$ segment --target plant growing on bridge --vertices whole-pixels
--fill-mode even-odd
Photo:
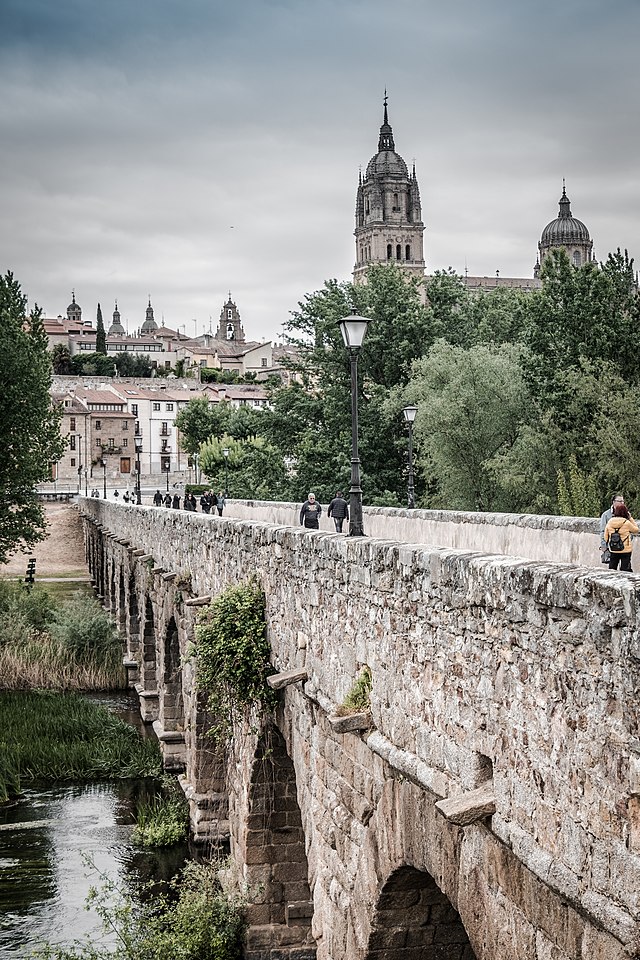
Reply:
[[[358,677],[347,694],[343,702],[337,709],[336,714],[341,716],[368,711],[370,706],[370,697],[372,686],[372,677],[370,669],[367,665],[364,665]]]
[[[182,792],[174,780],[170,780],[163,785],[162,791],[151,798],[140,802],[136,812],[136,826],[133,836],[135,842],[146,848],[158,848],[170,846],[186,840],[188,833],[188,805]]]
[[[244,712],[254,707],[269,708],[276,704],[276,694],[268,686],[266,678],[272,671],[270,664],[270,648],[266,637],[265,600],[264,594],[258,583],[253,580],[227,589],[202,611],[198,621],[194,651],[197,658],[196,681],[199,688],[206,693],[208,712],[215,718],[209,734],[219,744],[230,738],[234,721]]]

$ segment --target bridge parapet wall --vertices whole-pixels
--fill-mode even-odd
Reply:
[[[598,519],[551,516],[507,514],[456,511],[363,507],[365,532],[368,536],[406,543],[417,543],[497,555],[516,556],[534,560],[568,563],[600,567]],[[290,503],[233,500],[228,503],[226,514],[232,518],[298,526],[300,504]],[[333,521],[327,517],[325,505],[319,528],[328,532],[334,532]]]
[[[598,570],[377,539],[358,539],[261,523],[89,501],[82,508],[116,537],[127,537],[168,570],[191,572],[195,593],[215,593],[255,573],[266,593],[268,630],[276,671],[304,667],[309,675],[303,694],[329,715],[341,703],[365,663],[372,670],[372,730],[364,740],[379,769],[387,763],[398,777],[422,789],[432,800],[464,794],[492,777],[496,809],[490,831],[536,877],[612,939],[605,951],[548,953],[556,957],[623,957],[640,948],[640,744],[638,737],[640,674],[638,579]],[[363,792],[358,831],[348,818],[330,817],[301,757],[294,755],[311,870],[318,882],[314,895],[316,914],[337,928],[351,912],[352,929],[367,928],[351,893],[362,881],[358,849],[376,798]],[[319,749],[294,690],[284,700],[308,752]],[[466,903],[463,887],[449,894],[470,929],[479,904]],[[321,862],[338,845],[342,867],[323,883]],[[341,778],[352,785],[358,774],[352,762]],[[485,902],[480,910],[490,917],[495,907]]]

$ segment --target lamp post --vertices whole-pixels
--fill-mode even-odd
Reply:
[[[170,465],[170,461],[165,462],[166,484],[166,491],[169,492],[169,483]]]
[[[403,409],[403,414],[408,427],[409,434],[408,453],[408,508],[415,508],[414,472],[413,469],[413,443],[412,439],[413,431],[413,426],[417,412],[417,407],[414,405],[409,405]]]
[[[141,496],[140,455],[142,451],[142,437],[134,437],[136,456],[136,504],[141,506]]]
[[[84,472],[84,477],[85,497],[89,496],[88,495],[88,470],[86,466],[85,465]]]
[[[107,497],[106,471],[107,464],[106,459],[103,457],[100,462],[103,469],[103,497],[106,501]]]
[[[351,316],[342,319],[339,323],[344,343],[349,353],[351,372],[351,408],[352,430],[351,480],[350,493],[350,519],[349,536],[363,536],[362,492],[360,474],[360,461],[358,453],[358,416],[357,393],[357,366],[358,354],[364,340],[368,325],[371,321],[367,318],[357,315],[355,309]]]
[[[226,499],[228,496],[228,466],[229,448],[223,448],[223,453],[225,465],[225,488],[224,495]]]
[[[82,436],[78,434],[78,447],[79,455],[78,460],[79,464],[77,469],[78,477],[78,497],[81,493],[82,479]]]

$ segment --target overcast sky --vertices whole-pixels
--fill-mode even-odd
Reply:
[[[556,216],[564,176],[574,215],[587,223],[598,260],[620,245],[640,260],[640,125],[638,118],[640,3],[634,0],[546,0],[525,4],[507,0],[235,0],[0,0],[0,271],[12,270],[28,297],[52,317],[65,312],[74,288],[85,319],[94,319],[98,300],[108,323],[116,300],[131,333],[143,322],[149,294],[158,320],[191,333],[215,326],[229,290],[237,303],[248,339],[277,338],[290,311],[328,278],[349,279],[355,258],[353,231],[358,170],[376,153],[385,86],[397,152],[410,164],[414,158],[421,192],[427,271],[449,267],[482,275],[531,276],[542,227]]]

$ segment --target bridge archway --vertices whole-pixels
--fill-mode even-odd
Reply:
[[[368,947],[367,960],[476,960],[476,956],[471,946],[461,918],[447,897],[428,873],[410,866],[403,866],[393,872],[384,885],[376,905]]]
[[[171,616],[165,634],[163,656],[163,682],[161,686],[160,711],[160,720],[165,731],[176,731],[184,728],[184,706],[179,636],[175,618]]]
[[[158,719],[158,680],[155,619],[151,598],[147,596],[145,602],[145,615],[142,639],[141,652],[140,682],[138,691],[141,705],[141,714],[145,722],[150,722]]]
[[[249,928],[245,953],[246,960],[259,960],[266,956],[313,958],[316,953],[311,927],[313,909],[308,878],[308,867],[300,808],[297,799],[295,772],[282,735],[275,726],[269,725],[259,740],[255,755],[248,797],[248,817],[243,841],[242,862],[246,865],[244,878],[250,888],[259,891],[256,901],[248,909]],[[268,928],[269,948],[265,954],[264,936]]]

